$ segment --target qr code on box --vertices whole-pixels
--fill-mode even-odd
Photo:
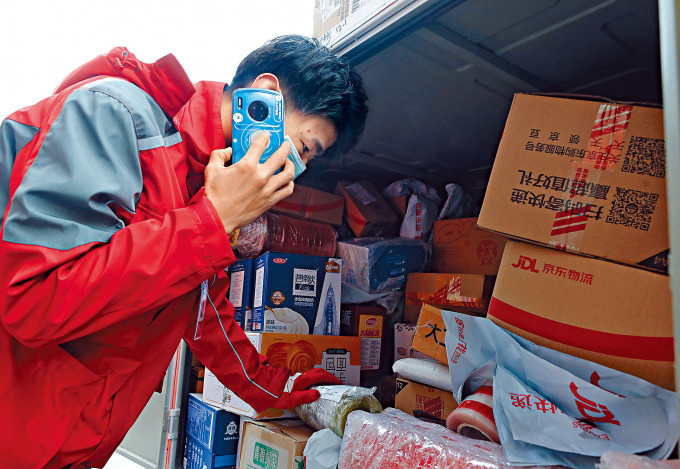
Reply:
[[[663,178],[666,172],[665,159],[665,144],[663,139],[659,139],[631,136],[627,151],[623,159],[623,163],[621,168],[622,172],[647,175]]]
[[[641,230],[648,232],[659,195],[657,194],[617,187],[615,196],[612,202],[612,206],[606,219],[607,223],[624,226]]]

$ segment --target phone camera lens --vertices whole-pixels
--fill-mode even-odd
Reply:
[[[264,102],[260,101],[253,101],[248,108],[248,115],[254,120],[259,122],[263,121],[267,118],[268,114],[268,107]]]

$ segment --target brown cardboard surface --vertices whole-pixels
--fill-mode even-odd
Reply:
[[[361,371],[375,370],[379,370],[382,355],[383,341],[386,311],[384,307],[355,304],[343,304],[341,308],[341,317],[340,332],[342,336],[358,336],[361,340]]]
[[[386,199],[395,212],[399,217],[403,219],[405,217],[408,205],[408,201],[410,196],[406,195],[402,195],[404,196],[399,196]]]
[[[404,321],[416,323],[423,304],[436,305],[444,309],[457,308],[456,311],[479,315],[484,315],[493,286],[493,277],[475,274],[439,273],[410,273],[407,280],[404,308]]]
[[[639,105],[627,106],[603,102],[523,94],[516,94],[502,136],[478,222],[481,227],[514,237],[573,252],[663,272],[667,270],[669,248],[665,175],[663,110]]]
[[[671,299],[669,280],[667,276],[627,266],[513,241],[507,242],[487,316],[500,326],[538,344],[605,365],[637,376],[668,389],[674,389],[674,356]]]
[[[458,406],[452,392],[440,389],[426,385],[402,378],[397,378],[396,385],[395,408],[407,413],[426,420],[445,420],[452,411]]]
[[[346,216],[348,224],[357,237],[384,236],[389,236],[397,234],[400,222],[399,217],[395,214],[390,206],[380,193],[369,181],[351,182],[339,182],[335,191],[346,199]]]
[[[477,227],[477,218],[462,218],[464,219],[440,220],[435,222],[433,232],[433,252],[431,266],[432,272],[449,273],[462,273],[492,275],[497,275],[503,251],[507,238],[494,232]]]
[[[246,421],[241,436],[242,440],[239,467],[243,469],[261,469],[262,467],[282,469],[297,469],[303,461],[303,453],[307,440],[315,431],[298,419],[292,420]]]
[[[271,210],[276,212],[293,216],[313,221],[327,223],[335,225],[341,225],[344,211],[345,201],[343,197],[296,184],[292,195],[276,204]]]

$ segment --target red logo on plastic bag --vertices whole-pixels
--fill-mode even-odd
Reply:
[[[605,406],[597,403],[584,397],[578,393],[578,389],[575,383],[571,381],[570,386],[571,393],[577,398],[575,402],[580,413],[588,422],[595,422],[608,423],[621,426],[621,424],[617,419],[616,421],[614,414]]]

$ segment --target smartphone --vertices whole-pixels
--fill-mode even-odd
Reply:
[[[238,88],[232,94],[232,165],[244,157],[250,146],[253,139],[262,131],[267,131],[270,135],[270,142],[260,158],[260,163],[265,162],[281,145],[286,139],[289,143],[291,149],[288,156],[295,165],[295,178],[305,170],[305,166],[291,140],[284,134],[284,119],[285,115],[283,95],[277,91],[255,88]]]

